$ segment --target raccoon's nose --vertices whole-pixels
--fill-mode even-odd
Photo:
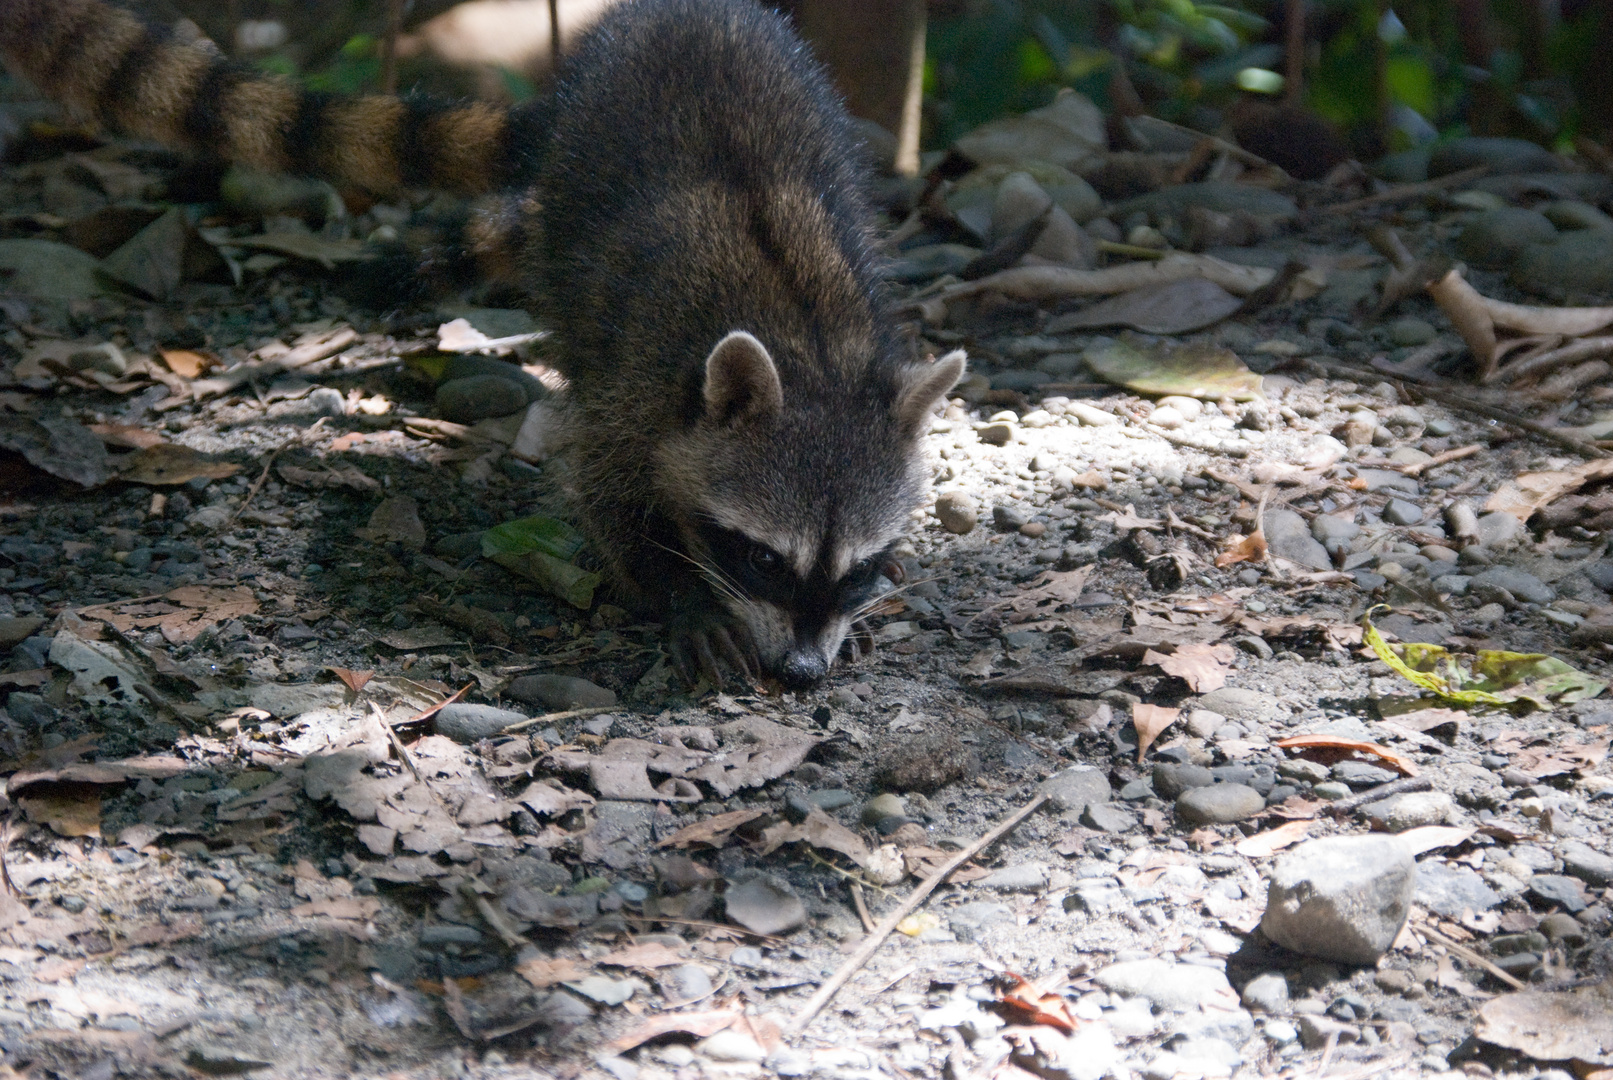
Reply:
[[[798,650],[790,653],[785,659],[780,675],[786,686],[792,689],[805,689],[815,684],[825,676],[828,665],[822,655],[815,650]]]

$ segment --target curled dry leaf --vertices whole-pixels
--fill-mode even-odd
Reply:
[[[1238,853],[1251,858],[1267,857],[1305,839],[1312,824],[1310,820],[1293,820],[1273,829],[1243,839],[1234,846]]]
[[[373,670],[356,671],[351,669],[332,667],[328,669],[334,674],[355,694],[359,693],[375,674]]]
[[[769,816],[762,810],[739,810],[716,815],[685,827],[659,842],[657,846],[665,848],[687,848],[697,844],[718,848],[723,847],[737,829],[759,818]]]
[[[1006,978],[1012,980],[1014,985],[999,995],[998,1001],[1012,1016],[1015,1023],[1049,1026],[1071,1034],[1081,1025],[1070,1009],[1069,1004],[1062,996],[1044,991],[1035,984],[1012,972],[1005,972]]]
[[[1569,469],[1524,473],[1504,482],[1486,502],[1484,510],[1505,512],[1525,522],[1542,508],[1588,484],[1613,478],[1613,459],[1602,458],[1585,461]]]
[[[1104,296],[1191,278],[1207,280],[1238,296],[1247,296],[1272,280],[1276,273],[1272,268],[1243,266],[1205,255],[1171,253],[1158,260],[1127,263],[1098,270],[1079,270],[1058,266],[1015,267],[946,289],[938,297],[943,302],[992,290],[1027,301],[1077,296]]]
[[[1183,679],[1195,694],[1208,693],[1225,685],[1227,675],[1235,656],[1234,646],[1228,644],[1183,643],[1176,646],[1172,652],[1164,653],[1149,649],[1142,658],[1142,663],[1156,665],[1165,673]]]
[[[1502,353],[1496,331],[1502,329],[1525,335],[1552,335],[1573,338],[1591,334],[1613,324],[1613,307],[1555,307],[1513,304],[1485,297],[1470,285],[1457,269],[1453,269],[1427,287],[1429,292],[1447,316],[1482,367],[1481,382],[1493,382],[1503,373],[1498,368]]]
[[[1147,751],[1156,740],[1179,716],[1181,710],[1141,703],[1132,707],[1133,722],[1138,738],[1137,760],[1140,764]]]
[[[282,478],[293,486],[315,488],[345,488],[361,491],[379,490],[380,484],[355,467],[308,469],[282,464],[277,470]]]
[[[107,446],[126,449],[139,450],[164,444],[165,440],[160,434],[133,425],[114,423],[98,423],[89,425],[89,430],[98,436]]]
[[[1325,749],[1361,753],[1376,757],[1408,777],[1418,776],[1420,771],[1414,762],[1400,753],[1373,743],[1327,735],[1312,734],[1294,736],[1278,740],[1275,745],[1287,749]]]
[[[188,350],[173,349],[160,351],[160,355],[171,372],[185,378],[194,379],[213,367],[218,366],[217,358],[209,354]]]
[[[1267,545],[1263,530],[1259,527],[1248,537],[1230,537],[1230,547],[1215,558],[1215,565],[1220,569],[1243,561],[1262,562],[1267,559]]]
[[[149,446],[122,460],[119,466],[119,478],[132,483],[160,486],[176,486],[199,478],[222,479],[231,476],[240,471],[241,465],[218,461],[187,447],[173,444],[160,443]]]

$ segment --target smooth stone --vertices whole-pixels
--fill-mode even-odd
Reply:
[[[998,901],[976,901],[958,905],[947,913],[947,920],[951,925],[973,929],[994,925],[1011,924],[1015,921],[1014,909],[1008,904]]]
[[[1282,973],[1273,971],[1259,974],[1246,985],[1241,995],[1242,1002],[1248,1009],[1272,1014],[1286,1012],[1290,997],[1287,979]]]
[[[1348,550],[1349,543],[1361,534],[1362,528],[1353,519],[1337,515],[1319,514],[1311,521],[1311,533],[1314,539],[1331,553],[1337,547]]]
[[[1047,212],[1053,205],[1052,199],[1028,172],[1019,171],[1008,174],[998,185],[993,200],[990,241],[997,243],[1013,235]]]
[[[978,506],[973,497],[962,491],[946,491],[937,497],[935,507],[935,512],[943,527],[949,532],[962,536],[972,531],[978,523]]]
[[[1088,806],[1106,804],[1112,799],[1112,788],[1105,771],[1092,766],[1078,765],[1060,771],[1041,783],[1040,790],[1048,795],[1050,805],[1057,811],[1078,814]]]
[[[1364,789],[1387,783],[1397,778],[1399,774],[1365,762],[1353,761],[1342,761],[1331,768],[1330,773],[1333,779],[1347,784],[1353,789]]]
[[[1011,532],[1018,531],[1031,520],[1031,508],[1023,504],[1013,503],[998,503],[993,508],[992,513],[994,527],[1001,532]]]
[[[1415,347],[1427,344],[1434,340],[1437,335],[1437,330],[1433,325],[1425,320],[1413,317],[1404,317],[1391,322],[1386,330],[1392,344],[1402,347]]]
[[[1014,440],[1016,424],[1006,421],[999,421],[982,425],[976,432],[982,442],[988,445],[999,446],[1006,445]],[[1010,388],[998,386],[994,376],[993,384],[994,388]]]
[[[1465,908],[1481,913],[1502,903],[1502,896],[1489,887],[1478,873],[1434,860],[1426,860],[1418,865],[1415,899],[1417,903],[1447,918],[1458,918]]]
[[[1279,776],[1314,784],[1327,780],[1330,775],[1330,769],[1321,763],[1302,758],[1284,759],[1278,763],[1276,770]]]
[[[885,793],[867,800],[860,814],[860,820],[867,825],[876,825],[880,822],[892,817],[907,817],[907,808],[902,798],[894,793]]]
[[[1287,715],[1288,710],[1281,700],[1273,695],[1260,691],[1238,687],[1222,687],[1202,695],[1199,699],[1199,706],[1222,714],[1230,719],[1245,723],[1265,721]]]
[[[1425,515],[1421,507],[1401,499],[1392,498],[1385,507],[1382,514],[1384,520],[1394,525],[1405,526],[1415,525],[1423,520]]]
[[[478,704],[452,702],[442,707],[434,719],[436,732],[460,743],[469,745],[496,734],[512,724],[524,722],[529,719],[524,713]]]
[[[728,1028],[701,1039],[695,1045],[695,1049],[702,1055],[714,1061],[721,1062],[759,1064],[767,1060],[767,1053],[754,1037],[732,1028]]]
[[[1243,820],[1265,809],[1265,798],[1253,788],[1241,784],[1223,783],[1186,790],[1176,801],[1176,814],[1190,824],[1224,824]]]
[[[618,701],[614,692],[581,678],[549,674],[520,676],[512,681],[505,693],[512,698],[553,711],[566,711],[581,708],[614,706]]]
[[[1512,266],[1509,278],[1519,288],[1558,301],[1573,303],[1604,297],[1613,290],[1613,244],[1607,234],[1599,230],[1585,230],[1561,235],[1554,242],[1531,245],[1520,252]]]
[[[1432,179],[1481,165],[1489,167],[1493,174],[1518,174],[1565,171],[1565,164],[1561,158],[1535,143],[1523,139],[1503,137],[1463,136],[1435,147],[1429,154],[1427,176]]]
[[[1179,220],[1189,207],[1198,207],[1221,214],[1245,213],[1279,222],[1291,220],[1298,215],[1298,207],[1294,200],[1271,189],[1224,181],[1207,181],[1167,186],[1151,193],[1128,200],[1113,208],[1112,215],[1117,221],[1140,212],[1155,220],[1167,217]]]
[[[1474,588],[1485,586],[1503,589],[1521,602],[1547,604],[1556,598],[1556,593],[1536,576],[1514,568],[1505,566],[1493,566],[1474,576],[1473,583]]]
[[[1080,815],[1080,822],[1084,825],[1104,833],[1121,834],[1136,828],[1137,822],[1135,818],[1124,810],[1111,804],[1089,804]]]
[[[470,423],[483,419],[509,415],[525,409],[530,403],[526,390],[518,381],[498,375],[482,374],[445,381],[437,387],[435,399],[436,411],[443,419],[458,423]]]
[[[1455,816],[1457,809],[1452,795],[1442,791],[1409,793],[1397,799],[1384,818],[1383,823],[1389,832],[1398,833],[1415,828],[1446,824]]]
[[[904,282],[926,281],[949,274],[956,274],[982,253],[980,248],[954,243],[942,243],[908,249],[886,266],[886,277],[892,280]]]
[[[1527,535],[1527,528],[1515,515],[1501,511],[1479,515],[1475,523],[1475,547],[1464,548],[1461,554],[1465,562],[1477,550],[1486,553],[1501,551],[1515,544]]]
[[[1527,886],[1529,894],[1544,903],[1558,905],[1569,914],[1577,914],[1589,907],[1580,878],[1553,874],[1536,874],[1529,879]]]
[[[66,244],[36,239],[0,239],[0,271],[11,271],[4,277],[7,291],[48,300],[67,301],[90,298],[108,292],[97,275],[101,262],[87,253]]]
[[[1076,222],[1084,224],[1096,216],[1102,209],[1102,198],[1090,183],[1078,175],[1063,183],[1044,183],[1042,187],[1059,207]]]
[[[1154,766],[1152,773],[1152,788],[1159,797],[1168,800],[1174,800],[1187,790],[1208,786],[1214,783],[1214,776],[1207,767],[1188,763],[1160,762]]]
[[[1310,524],[1297,512],[1282,508],[1267,510],[1263,523],[1268,549],[1273,555],[1312,569],[1325,570],[1332,568],[1332,560],[1326,549],[1312,536]]]
[[[1456,241],[1456,250],[1461,257],[1474,265],[1487,268],[1500,268],[1510,265],[1526,247],[1532,244],[1552,241],[1557,235],[1557,229],[1545,215],[1535,210],[1516,207],[1508,207],[1478,214],[1466,224]]]
[[[1218,730],[1230,722],[1226,716],[1208,709],[1194,709],[1189,712],[1186,724],[1188,731],[1196,737],[1207,739],[1212,738]]]
[[[1565,873],[1598,888],[1604,888],[1613,883],[1613,859],[1581,843],[1570,842],[1564,844],[1559,850],[1564,866]],[[19,695],[13,694],[10,700],[14,703]]]
[[[1573,947],[1581,946],[1587,941],[1586,927],[1570,915],[1559,913],[1554,913],[1545,916],[1541,919],[1538,930],[1550,942],[1561,942]]]
[[[1048,885],[1048,868],[1039,863],[1024,863],[995,870],[977,883],[980,887],[1013,892],[1039,892]]]
[[[1190,964],[1175,964],[1157,957],[1115,963],[1099,970],[1093,979],[1106,990],[1131,997],[1147,998],[1157,1009],[1179,1012],[1188,1011],[1231,991],[1225,973],[1219,969]]]
[[[1354,964],[1372,964],[1390,947],[1409,913],[1417,876],[1417,865],[1408,847],[1398,839],[1376,836],[1341,836],[1308,841],[1279,857],[1273,865],[1261,929],[1272,941],[1302,955]]]
[[[1066,408],[1066,414],[1075,417],[1082,426],[1102,427],[1111,426],[1119,423],[1119,419],[1114,414],[1081,402],[1071,402]]]

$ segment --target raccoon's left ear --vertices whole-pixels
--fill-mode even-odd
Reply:
[[[931,363],[909,365],[904,372],[893,411],[895,417],[904,432],[914,435],[922,432],[930,414],[939,400],[955,386],[964,373],[966,354],[961,350],[956,350]]]
[[[704,394],[707,418],[718,424],[730,423],[743,415],[774,415],[782,409],[782,387],[776,367],[765,346],[755,336],[743,331],[732,331],[717,344],[706,360]]]

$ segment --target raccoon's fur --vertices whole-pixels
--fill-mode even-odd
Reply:
[[[551,100],[507,112],[484,104],[441,105],[388,97],[329,98],[227,61],[205,45],[180,43],[100,0],[0,0],[0,50],[48,94],[116,128],[176,144],[200,146],[258,168],[299,171],[375,191],[420,184],[467,191],[518,190],[520,259],[534,305],[557,331],[571,441],[566,455],[580,518],[625,595],[672,624],[674,654],[686,668],[758,667],[798,687],[818,680],[833,661],[922,496],[927,480],[920,447],[932,408],[963,372],[961,354],[930,364],[907,360],[883,306],[864,188],[847,119],[826,78],[781,17],[746,0],[630,0],[610,11],[568,58]]]

